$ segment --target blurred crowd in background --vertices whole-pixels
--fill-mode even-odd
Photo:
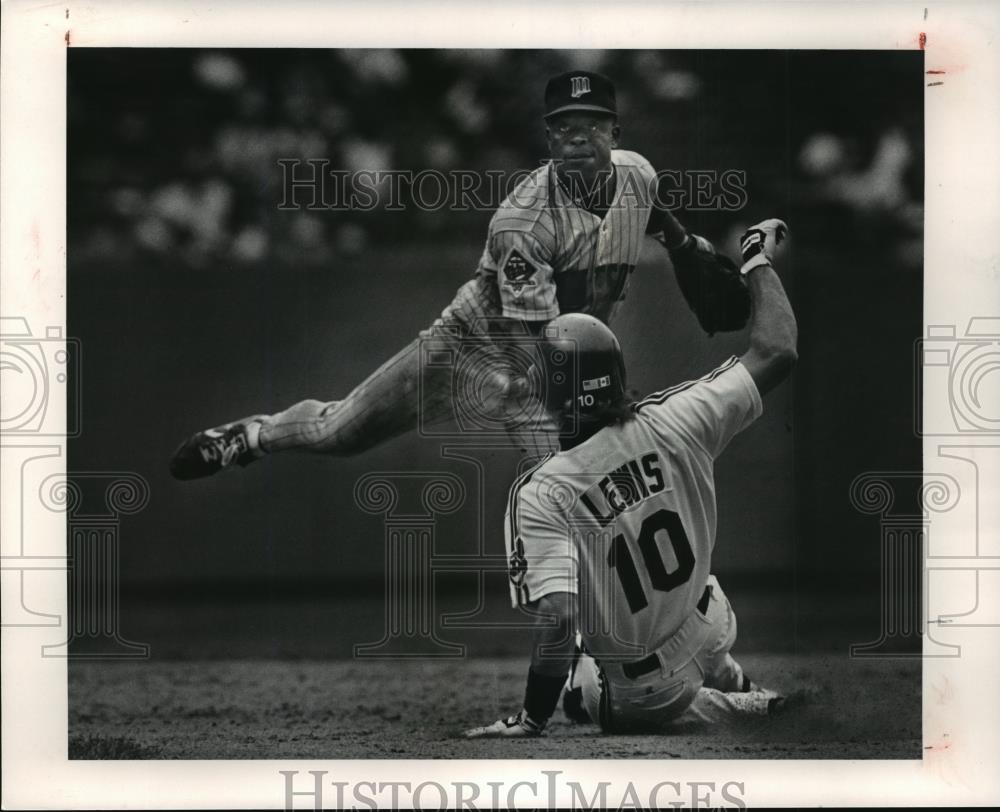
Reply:
[[[920,271],[923,209],[922,82],[912,69],[912,53],[731,51],[305,50],[72,49],[69,70],[69,232],[71,261],[127,269],[151,262],[220,270],[267,264],[289,268],[334,269],[338,258],[361,254],[375,245],[443,240],[481,242],[490,212],[457,213],[445,206],[429,212],[413,205],[387,211],[384,200],[369,211],[279,210],[285,179],[279,160],[327,160],[335,170],[524,171],[546,157],[541,95],[548,76],[573,67],[607,73],[617,82],[623,146],[644,153],[657,169],[741,170],[747,172],[748,203],[742,212],[678,212],[683,222],[733,249],[737,232],[755,219],[776,214],[825,229],[831,241],[848,241],[883,265]]]

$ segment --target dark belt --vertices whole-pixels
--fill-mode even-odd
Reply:
[[[660,666],[659,657],[654,653],[642,659],[631,663],[622,664],[622,672],[624,676],[630,679],[635,679],[658,670]],[[711,595],[711,585],[706,585],[705,589],[696,607],[699,612],[703,615],[707,615],[707,611]]]

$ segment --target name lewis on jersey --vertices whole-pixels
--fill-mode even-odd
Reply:
[[[607,526],[621,513],[641,503],[650,497],[663,491],[666,486],[659,458],[656,453],[649,453],[639,458],[633,459],[606,475],[593,486],[580,495],[580,501],[594,517],[602,528]]]

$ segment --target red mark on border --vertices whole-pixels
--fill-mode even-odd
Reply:
[[[927,70],[926,73],[929,74],[946,74],[946,70]]]
[[[950,749],[952,743],[944,740],[949,738],[951,734],[943,733],[942,741],[936,744],[924,746],[923,750],[936,750],[938,751]]]
[[[918,39],[919,47],[921,50],[925,49],[927,41],[927,36],[925,32],[920,32]]]

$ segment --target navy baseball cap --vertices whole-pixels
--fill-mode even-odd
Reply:
[[[545,94],[545,118],[569,111],[586,111],[617,115],[616,95],[614,85],[609,78],[601,74],[585,71],[570,71],[551,78],[546,85]]]

